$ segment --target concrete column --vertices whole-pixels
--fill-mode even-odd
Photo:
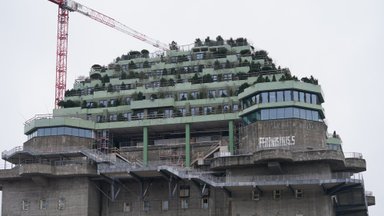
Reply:
[[[185,167],[190,167],[190,162],[191,164],[190,157],[190,124],[185,124]]]
[[[234,124],[233,120],[230,120],[228,124],[229,136],[229,140],[228,151],[232,154],[234,154]]]
[[[146,166],[147,166],[148,162],[148,127],[143,127],[143,165]]]

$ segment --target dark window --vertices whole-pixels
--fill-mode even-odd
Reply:
[[[270,103],[275,102],[276,102],[276,92],[269,92],[269,102],[272,102]]]
[[[299,95],[298,91],[293,91],[293,101],[299,101]]]

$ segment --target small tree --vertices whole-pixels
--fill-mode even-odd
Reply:
[[[144,49],[142,50],[141,51],[141,56],[144,58],[149,58],[149,51],[145,49]]]
[[[273,75],[272,78],[272,82],[276,82],[277,81],[275,75]]]
[[[169,46],[170,50],[179,50],[179,48],[176,42],[174,41],[173,40]]]
[[[202,45],[202,40],[201,42],[200,38],[196,38],[195,43],[194,41],[194,46],[197,47],[203,46]]]
[[[237,91],[237,95],[241,93],[247,88],[250,86],[248,83],[242,83],[244,84],[240,85]]]

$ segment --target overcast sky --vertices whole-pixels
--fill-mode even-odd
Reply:
[[[382,65],[384,61],[384,1],[366,0],[362,1],[350,0],[288,1],[202,0],[187,1],[175,0],[151,1],[95,0],[89,1],[77,0],[81,3],[106,14],[139,31],[168,44],[173,40],[180,44],[193,43],[195,39],[221,35],[224,39],[241,37],[245,37],[252,42],[255,48],[267,50],[278,66],[289,67],[293,74],[300,77],[312,75],[319,80],[325,95],[325,108],[329,132],[335,130],[342,136],[344,152],[361,152],[367,161],[367,170],[364,174],[366,189],[373,191],[376,197],[377,207],[370,207],[370,215],[377,216],[383,215],[384,189],[381,180],[383,148],[383,124],[384,78]],[[23,134],[23,123],[36,114],[51,113],[54,105],[55,63],[57,16],[57,6],[46,0],[8,0],[1,2],[0,25],[0,60],[2,71],[0,81],[0,90],[2,121],[0,125],[0,150],[10,149],[23,143],[27,139]],[[75,78],[82,75],[88,75],[89,69],[95,63],[106,65],[118,56],[131,50],[147,49],[151,51],[156,51],[151,46],[107,27],[80,14],[70,13],[69,40],[68,75],[67,87],[71,88]]]

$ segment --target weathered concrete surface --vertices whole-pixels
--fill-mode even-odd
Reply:
[[[63,136],[53,136],[35,137],[31,139],[24,143],[24,150],[27,151],[43,153],[60,152],[72,151],[84,149],[88,149],[92,148],[93,140],[94,139],[71,136],[61,135]]]
[[[78,216],[99,216],[99,214],[97,213],[99,206],[89,195],[90,191],[96,191],[91,185],[93,184],[86,178],[59,178],[61,179],[48,180],[48,184],[44,186],[40,186],[29,180],[25,180],[9,182],[3,182],[3,189],[2,216],[22,216],[26,215],[30,216],[47,215]],[[58,205],[59,199],[65,199],[65,207],[61,210],[58,209]],[[23,200],[29,202],[29,210],[22,210],[22,204]],[[41,200],[47,200],[47,209],[40,209],[40,204]],[[90,205],[95,210],[89,211]]]

